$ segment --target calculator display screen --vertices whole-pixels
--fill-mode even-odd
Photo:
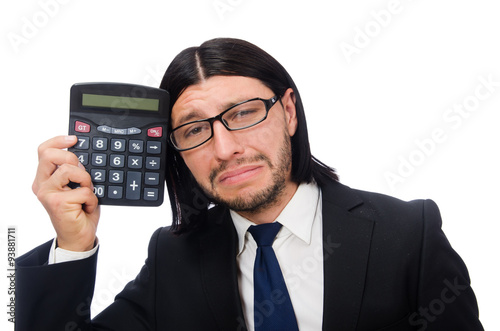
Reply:
[[[146,98],[119,96],[106,95],[90,94],[82,93],[82,106],[121,109],[129,109],[149,111],[159,111],[159,99]]]

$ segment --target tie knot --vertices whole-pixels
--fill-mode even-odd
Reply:
[[[258,246],[271,246],[277,234],[282,226],[280,223],[276,222],[274,223],[270,223],[262,224],[254,226],[250,226],[248,230],[252,235]]]

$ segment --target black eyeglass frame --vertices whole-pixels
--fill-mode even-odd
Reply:
[[[213,124],[216,121],[220,121],[223,125],[228,131],[236,131],[246,129],[254,126],[264,121],[268,116],[270,110],[276,103],[281,97],[280,98],[277,94],[269,99],[263,99],[258,97],[243,101],[236,104],[225,110],[219,114],[215,116],[210,118],[193,121],[183,124],[175,128],[170,132],[168,142],[176,151],[180,152],[190,150],[198,147],[202,145],[211,139],[214,135]],[[234,129],[227,126],[226,122],[222,118],[225,114],[234,108],[248,102],[254,101],[259,100],[263,102],[265,106],[266,112],[265,116],[257,122],[250,125],[239,128]],[[211,135],[207,139],[200,143],[192,147],[181,149],[176,146],[173,141],[173,135],[175,131],[187,125],[190,125],[194,123],[198,123],[200,122],[209,122],[211,130]]]

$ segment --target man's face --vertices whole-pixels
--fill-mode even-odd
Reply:
[[[270,110],[267,119],[252,127],[239,131],[228,131],[218,120],[213,123],[213,138],[206,143],[191,150],[181,152],[181,156],[199,184],[210,197],[234,210],[250,212],[260,211],[267,207],[288,201],[295,191],[297,186],[291,179],[291,153],[290,138],[295,132],[297,125],[293,92],[290,88]],[[257,97],[264,99],[268,99],[274,96],[273,92],[257,79],[237,76],[214,76],[198,84],[190,86],[182,93],[174,105],[171,113],[172,127],[175,128],[187,122],[216,116],[234,104]]]

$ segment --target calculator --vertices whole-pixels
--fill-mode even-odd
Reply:
[[[91,176],[95,193],[101,205],[144,206],[160,206],[163,202],[165,181],[166,143],[166,131],[168,119],[169,95],[165,90],[146,86],[120,83],[80,83],[72,85],[70,93],[70,109],[69,134],[77,136],[78,142],[68,150],[75,154]]]

